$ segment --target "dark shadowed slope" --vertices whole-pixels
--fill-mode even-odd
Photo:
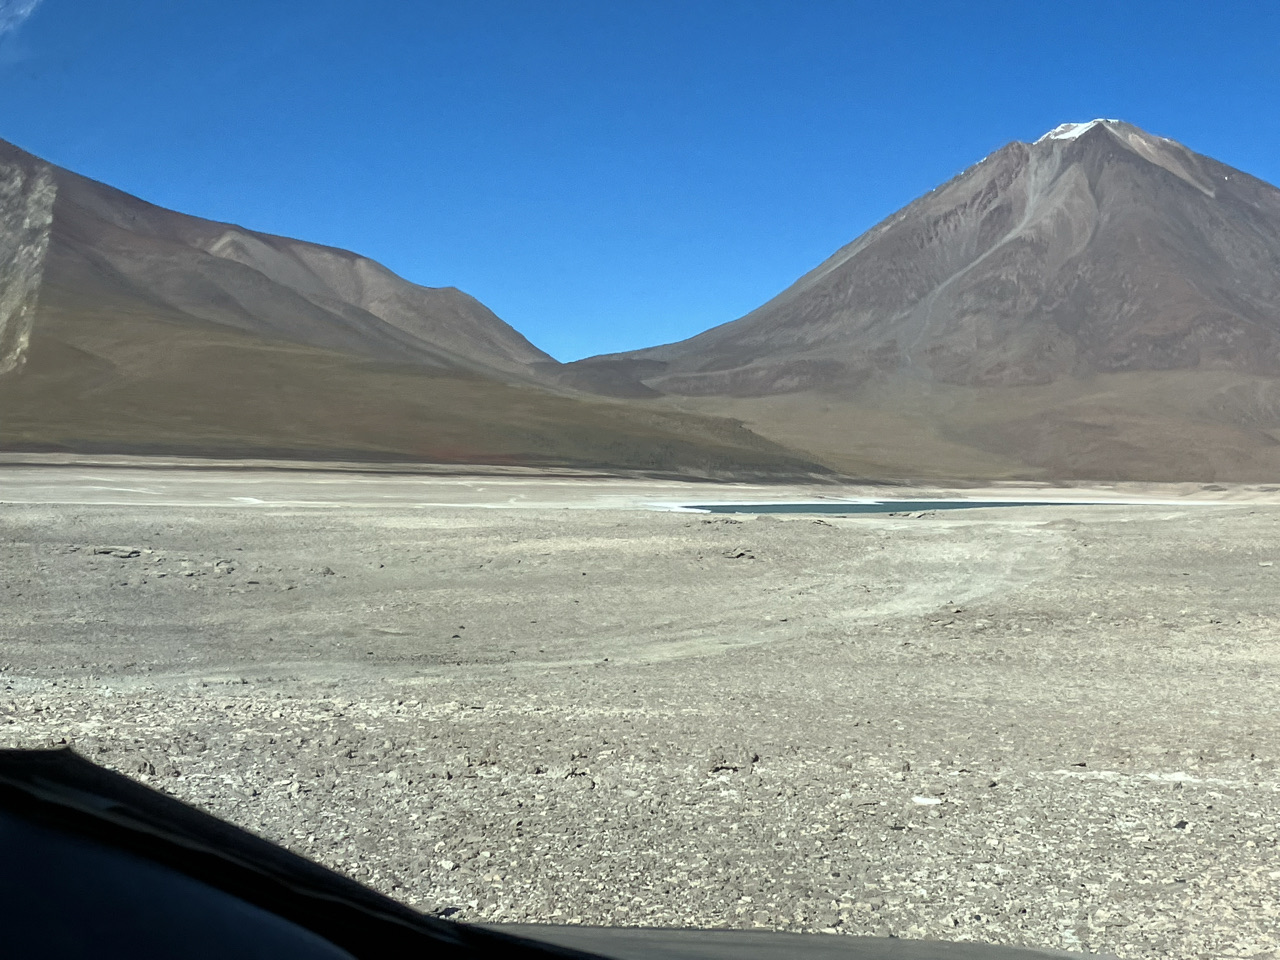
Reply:
[[[684,399],[683,407],[742,415],[753,425],[846,469],[962,475],[1041,475],[1170,479],[1273,476],[1280,467],[1273,431],[1280,425],[1280,256],[1280,190],[1245,174],[1121,121],[1064,124],[1032,144],[1013,142],[888,218],[749,315],[680,343],[580,362],[563,375],[585,385],[609,373],[611,392],[648,390]]]
[[[49,165],[0,141],[0,423],[0,447],[7,449],[137,452],[578,465],[719,475],[795,475],[815,465],[725,419],[625,406],[549,388],[539,372],[557,365],[475,299],[457,290],[416,286],[357,254],[177,214]]]

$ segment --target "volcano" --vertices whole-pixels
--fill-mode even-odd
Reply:
[[[679,343],[580,361],[561,375],[583,385],[603,382],[615,394],[648,392],[679,408],[739,417],[753,428],[853,474],[1175,480],[1272,479],[1280,468],[1280,189],[1123,121],[1101,119],[1060,125],[1032,143],[1012,142],[865,232],[756,311]]]

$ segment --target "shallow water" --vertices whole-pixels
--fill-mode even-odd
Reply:
[[[907,500],[903,499],[867,502],[832,501],[808,502],[746,503],[714,503],[685,505],[687,509],[722,514],[754,514],[777,513],[800,514],[832,514],[841,515],[890,513],[977,508],[1045,506],[1084,506],[1082,502],[1017,500],[1013,501],[945,500]]]

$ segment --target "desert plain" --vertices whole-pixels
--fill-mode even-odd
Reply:
[[[1119,486],[1021,491],[1040,498],[1111,502],[859,516],[711,516],[672,509],[697,502],[955,494],[934,488],[759,487],[513,471],[480,476],[271,468],[199,469],[177,462],[60,463],[0,464],[0,747],[70,746],[91,759],[260,834],[423,910],[465,921],[733,927],[979,941],[1140,957],[1274,957],[1280,944],[1280,710],[1280,491],[1260,486]]]

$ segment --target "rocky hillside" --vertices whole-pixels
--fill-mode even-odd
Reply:
[[[175,213],[54,166],[0,141],[0,449],[326,458],[564,465],[716,476],[794,476],[824,469],[728,419],[646,408],[633,409],[553,385],[542,371],[559,366],[479,302],[457,289],[422,287],[357,254]]]

